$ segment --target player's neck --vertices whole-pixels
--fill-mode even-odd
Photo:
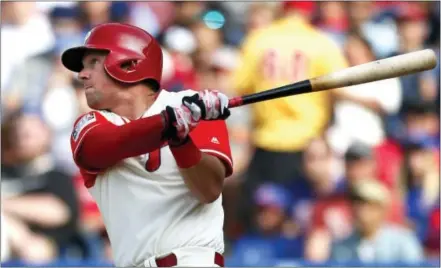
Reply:
[[[155,101],[157,93],[156,93],[149,89],[141,88],[138,88],[129,90],[132,92],[124,92],[124,97],[120,98],[120,102],[111,111],[119,115],[127,118],[131,120],[135,120],[140,118],[145,112],[147,110],[152,106]]]

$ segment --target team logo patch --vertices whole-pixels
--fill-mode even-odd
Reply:
[[[74,139],[76,142],[79,136],[79,135],[84,128],[88,125],[96,121],[96,118],[94,113],[89,113],[91,114],[87,114],[80,119],[76,125],[72,134],[73,139]]]

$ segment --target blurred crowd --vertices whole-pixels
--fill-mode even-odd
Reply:
[[[109,21],[130,23],[148,31],[160,41],[164,53],[163,88],[172,91],[187,89],[217,89],[231,96],[253,93],[327,73],[335,70],[426,48],[434,49],[439,60],[440,2],[327,2],[137,2],[1,2],[1,120],[2,201],[1,216],[1,261],[22,260],[30,264],[45,263],[61,259],[81,259],[111,261],[111,250],[98,208],[86,189],[71,156],[69,140],[74,120],[81,114],[89,111],[81,85],[76,76],[61,65],[60,55],[66,48],[82,44],[86,34],[95,25]],[[226,179],[224,192],[226,255],[232,259],[241,258],[248,266],[270,258],[303,259],[314,262],[334,261],[389,262],[415,263],[430,258],[439,258],[440,224],[439,123],[440,71],[439,63],[435,69],[417,74],[335,90],[295,96],[234,109],[228,123],[235,173]]]

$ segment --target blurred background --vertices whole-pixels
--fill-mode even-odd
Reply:
[[[432,48],[439,56],[440,2],[376,2],[88,2],[5,2],[1,1],[1,175],[1,257],[3,265],[103,266],[112,264],[111,249],[98,209],[82,183],[82,179],[71,157],[69,138],[74,120],[88,110],[81,85],[74,74],[63,68],[59,56],[68,47],[81,45],[87,32],[95,25],[110,21],[131,23],[148,31],[159,40],[164,50],[163,88],[171,91],[217,89],[230,96],[255,92],[308,78],[342,68],[425,48]],[[337,265],[363,266],[371,264],[439,266],[440,242],[439,106],[440,100],[440,65],[434,70],[349,88],[292,97],[235,109],[228,121],[235,173],[226,179],[224,191],[226,262],[230,266]]]

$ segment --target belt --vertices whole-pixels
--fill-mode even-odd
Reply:
[[[177,265],[177,256],[173,253],[170,254],[164,257],[158,258],[156,260],[157,267],[172,267]],[[219,266],[222,267],[224,267],[224,258],[221,254],[216,252],[214,258],[214,263]]]

